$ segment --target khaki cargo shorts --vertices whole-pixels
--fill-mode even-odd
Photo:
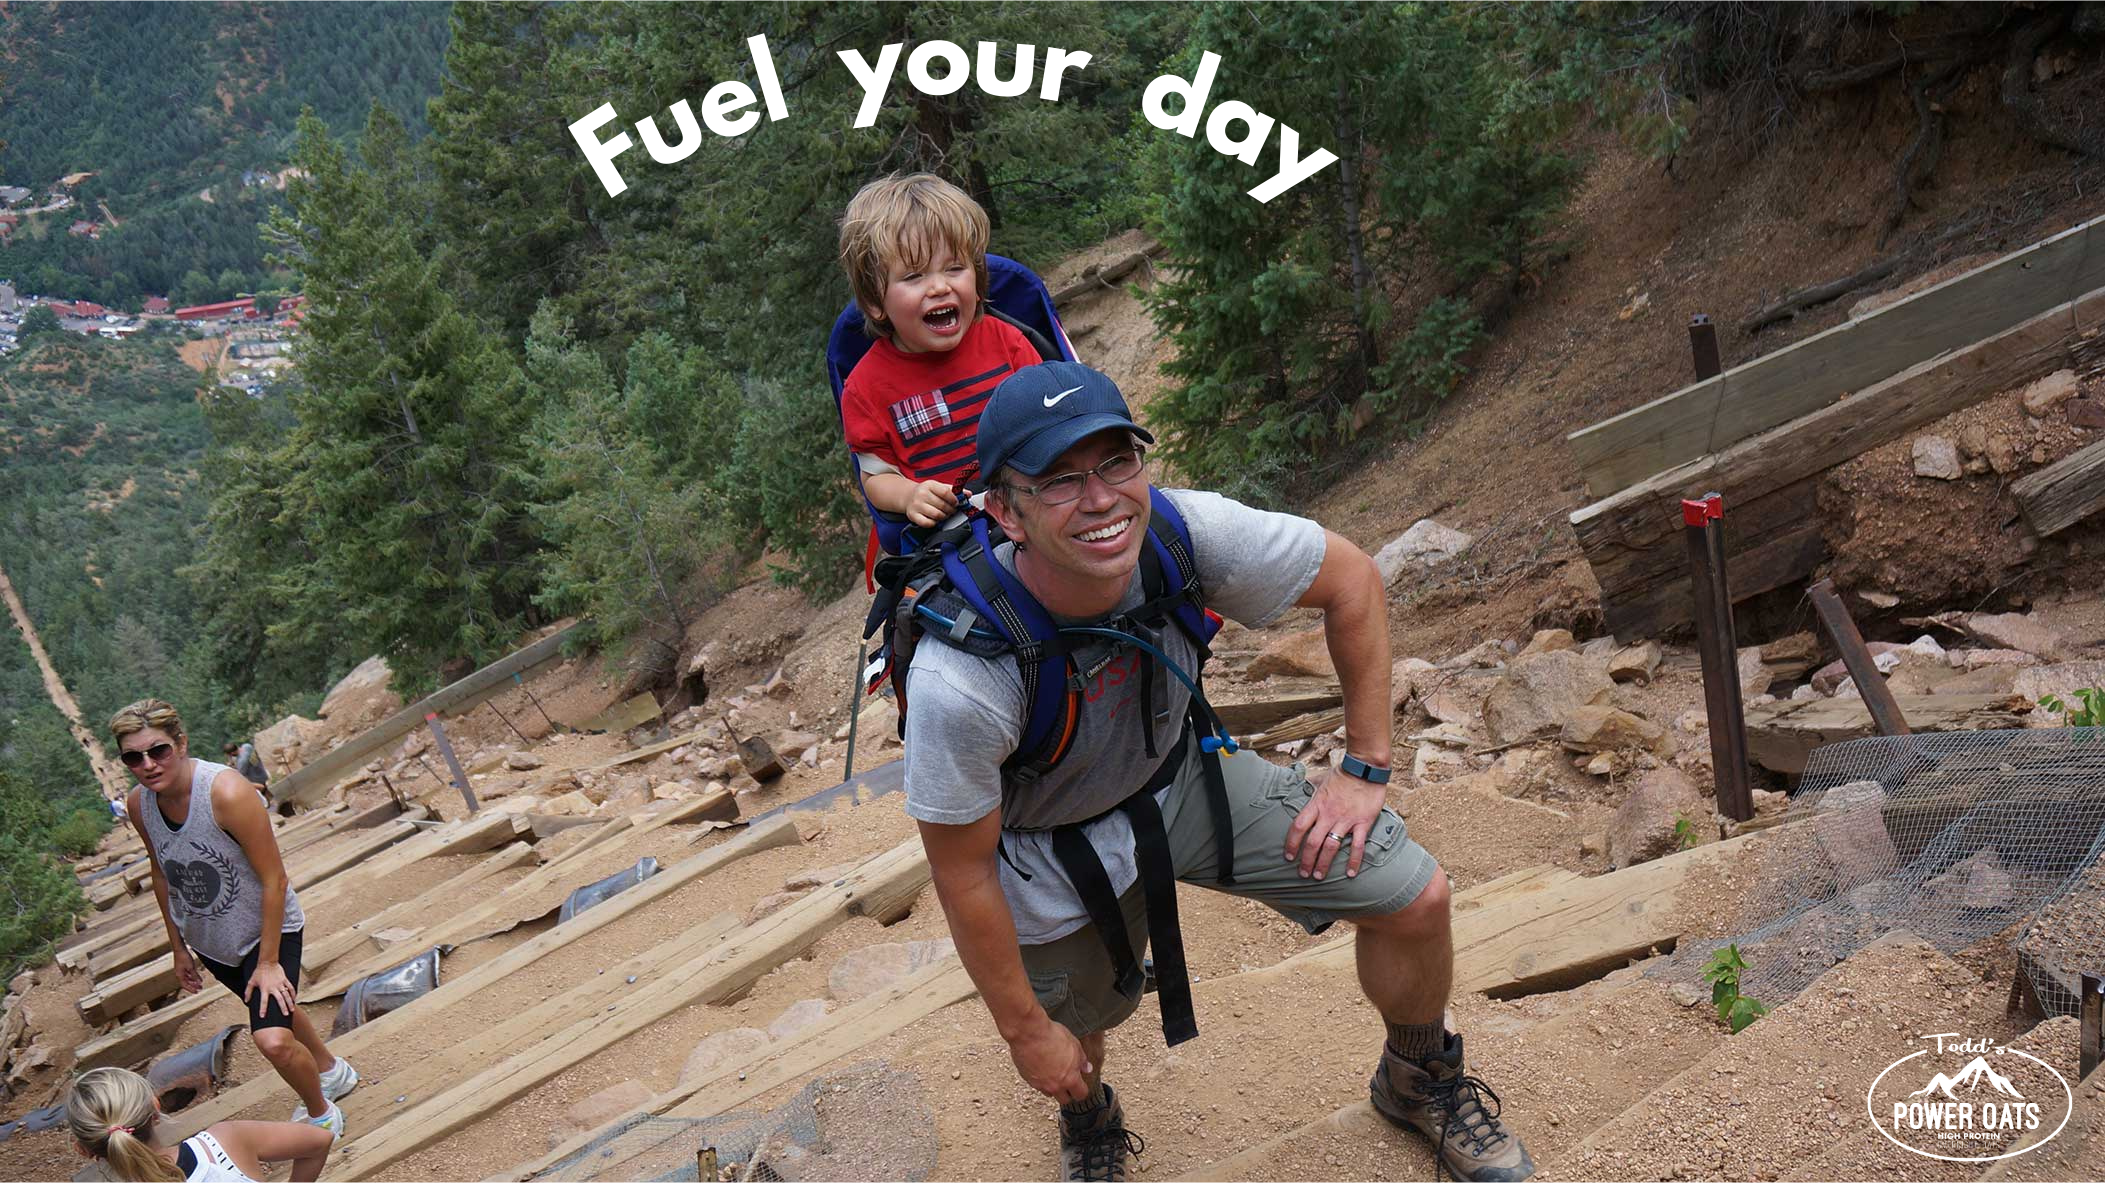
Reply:
[[[1247,750],[1221,760],[1228,802],[1234,817],[1235,884],[1224,887],[1216,883],[1215,836],[1197,744],[1163,803],[1163,816],[1178,880],[1264,903],[1315,934],[1339,919],[1393,913],[1414,901],[1440,869],[1431,855],[1408,837],[1402,817],[1385,807],[1372,828],[1358,877],[1345,876],[1345,857],[1335,858],[1327,879],[1301,878],[1298,863],[1284,860],[1287,829],[1314,792],[1303,766],[1280,767]],[[1138,1008],[1139,994],[1127,997],[1117,989],[1112,963],[1097,928],[1092,923],[1051,943],[1022,946],[1023,962],[1039,1001],[1052,1018],[1079,1036],[1118,1026]],[[1143,893],[1137,881],[1119,900],[1137,960],[1144,954],[1149,935]]]

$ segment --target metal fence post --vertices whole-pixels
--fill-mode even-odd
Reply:
[[[1682,505],[1693,592],[1699,651],[1701,656],[1717,806],[1720,812],[1732,820],[1746,821],[1754,817],[1741,690],[1738,677],[1736,635],[1726,577],[1721,496],[1715,492],[1697,500],[1683,500]]]
[[[1700,382],[1716,376],[1722,372],[1722,363],[1715,324],[1707,314],[1697,313],[1692,317],[1688,327],[1694,368],[1695,380]]]
[[[479,804],[471,788],[468,775],[460,763],[441,724],[437,712],[426,714],[425,719],[445,762],[452,773],[453,782],[463,797],[470,815],[479,811]]]

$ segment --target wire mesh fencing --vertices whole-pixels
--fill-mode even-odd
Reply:
[[[2074,1013],[2073,975],[2105,961],[2105,873],[2098,868],[2105,841],[2105,728],[2043,728],[1868,738],[1824,745],[1812,754],[1791,807],[1792,824],[1777,827],[1765,844],[1756,885],[1745,897],[1741,932],[1721,940],[1684,942],[1656,973],[1672,980],[1697,981],[1714,951],[1735,943],[1748,965],[1739,978],[1742,993],[1772,1004],[1794,996],[1829,967],[1890,932],[1906,930],[1949,953],[2028,921],[2017,942],[2027,974],[2048,1013]]]

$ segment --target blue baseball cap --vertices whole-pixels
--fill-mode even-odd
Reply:
[[[1126,402],[1114,382],[1101,372],[1076,362],[1054,361],[1020,368],[997,387],[983,408],[977,433],[977,455],[981,482],[990,485],[1004,465],[1031,477],[1044,473],[1072,446],[1089,436],[1112,428],[1128,431],[1145,443],[1154,444],[1154,436],[1134,422]]]

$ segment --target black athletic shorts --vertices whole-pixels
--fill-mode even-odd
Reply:
[[[199,954],[193,954],[197,962],[238,997],[243,996],[260,959],[260,942],[244,958],[238,966],[231,966]],[[252,1031],[274,1027],[291,1028],[291,1017],[274,998],[267,998],[260,990],[254,998],[245,999],[250,1011],[249,1026]],[[303,930],[282,932],[279,944],[280,963],[288,980],[296,991],[299,983]]]

